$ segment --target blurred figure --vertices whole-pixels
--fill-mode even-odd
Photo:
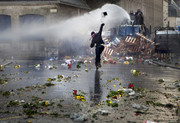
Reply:
[[[144,20],[142,11],[141,11],[139,8],[135,14],[135,24],[138,25],[144,25]]]
[[[131,23],[132,24],[134,24],[135,20],[135,15],[133,11],[131,10],[129,14],[130,15]]]

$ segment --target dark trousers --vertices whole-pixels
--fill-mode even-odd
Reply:
[[[104,48],[105,47],[101,45],[97,45],[96,48],[96,57],[95,64],[97,67],[100,63],[101,57],[100,59],[101,56],[102,51],[103,53]]]

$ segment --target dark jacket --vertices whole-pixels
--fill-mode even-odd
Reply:
[[[99,32],[94,35],[96,36],[94,36],[90,45],[91,48],[94,47],[95,43],[96,45],[97,46],[105,43],[103,41],[102,38],[101,34],[102,36],[102,31],[104,24],[101,24],[101,26]]]

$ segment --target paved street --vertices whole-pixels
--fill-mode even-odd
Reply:
[[[179,99],[180,95],[177,89],[169,89],[168,86],[176,81],[180,81],[180,70],[178,70],[166,67],[161,67],[154,65],[150,65],[146,63],[138,63],[126,65],[122,63],[112,64],[102,64],[102,68],[96,71],[94,64],[80,64],[81,68],[76,68],[77,63],[73,64],[71,70],[66,66],[61,65],[64,61],[20,61],[15,61],[11,64],[6,66],[0,73],[2,79],[7,79],[7,83],[1,83],[0,88],[1,93],[0,98],[1,105],[0,110],[0,122],[5,121],[13,122],[14,120],[17,122],[28,122],[28,119],[21,119],[26,117],[23,112],[20,106],[15,107],[11,106],[7,106],[8,102],[14,100],[23,100],[22,105],[26,103],[31,101],[33,97],[39,97],[44,100],[63,100],[62,105],[66,107],[64,112],[71,114],[75,112],[79,112],[74,103],[80,104],[84,102],[77,102],[77,100],[74,100],[73,94],[73,90],[77,90],[77,92],[83,94],[86,100],[84,103],[86,103],[92,108],[94,108],[103,102],[107,101],[107,96],[110,90],[116,90],[124,88],[128,88],[129,83],[133,83],[135,88],[144,88],[149,91],[155,92],[158,91],[162,93],[168,93],[174,96],[177,96],[177,100],[173,100],[173,102],[169,102],[161,100],[163,104],[169,103],[173,103],[177,110],[177,103],[179,103]],[[48,87],[50,86],[44,87],[43,85],[48,82],[48,78],[55,78],[57,79],[50,82],[56,85]],[[137,70],[141,72],[141,76],[133,76],[131,72],[133,70]],[[55,108],[49,107],[46,112],[56,111],[59,115],[61,112]],[[175,116],[175,111],[174,111],[172,117],[168,117],[173,121],[179,119]],[[65,118],[67,119],[60,118],[63,123],[66,119],[69,123],[73,121],[68,117]],[[41,122],[42,118],[37,119],[29,119],[31,121]],[[86,108],[81,108],[80,112],[87,112]],[[7,96],[2,93],[7,91],[11,94]],[[89,122],[100,121],[98,119],[94,120],[86,120]],[[64,79],[58,80],[58,75],[64,77]],[[158,80],[163,79],[165,83],[159,83]],[[110,112],[116,109],[111,109],[105,108]],[[36,67],[34,66],[40,63],[40,67]],[[124,122],[129,120],[123,117]],[[19,68],[15,68],[16,65],[20,65]],[[49,116],[44,119],[48,119],[45,121],[48,122]],[[55,66],[49,69],[48,66]],[[54,123],[59,118],[55,118]],[[139,121],[143,121],[140,117]],[[17,115],[21,117],[16,118]],[[105,117],[103,120],[107,120]],[[169,119],[163,119],[166,121]],[[121,104],[118,106],[121,107]],[[133,120],[136,121],[138,122],[138,120]]]

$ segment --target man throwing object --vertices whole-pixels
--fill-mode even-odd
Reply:
[[[102,39],[102,35],[101,37],[102,33],[103,27],[105,24],[103,24],[105,23],[101,24],[100,29],[98,33],[92,32],[91,33],[92,41],[90,45],[91,48],[93,48],[96,43],[95,53],[96,51],[96,57],[95,61],[96,69],[100,68],[101,66],[101,62],[100,64],[101,58],[101,53],[103,52],[104,48],[105,47],[101,44],[105,44],[104,43]]]

